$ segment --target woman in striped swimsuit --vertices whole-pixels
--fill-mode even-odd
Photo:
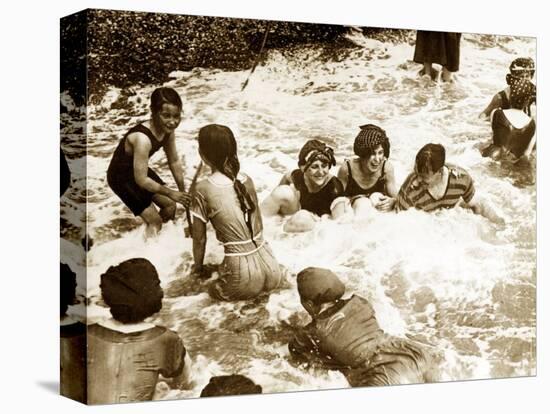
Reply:
[[[450,164],[445,164],[445,149],[442,145],[430,143],[421,148],[416,157],[415,169],[405,180],[397,196],[396,207],[397,211],[402,211],[413,207],[428,212],[434,211],[443,208],[454,208],[461,200],[475,212],[499,224],[503,224],[504,220],[499,216],[489,204],[476,195],[473,179],[463,168]]]
[[[211,169],[212,173],[207,179],[197,183],[191,206],[191,214],[193,218],[192,232],[193,238],[194,273],[198,276],[202,274],[206,243],[206,225],[209,220],[215,231],[217,239],[224,245],[225,257],[220,267],[220,276],[211,287],[210,292],[211,296],[220,300],[239,300],[253,298],[264,292],[278,288],[282,277],[280,268],[270,248],[262,236],[263,226],[255,187],[251,178],[239,172],[240,166],[237,154],[237,145],[232,131],[226,126],[212,124],[204,127],[199,132],[199,152],[202,159]]]

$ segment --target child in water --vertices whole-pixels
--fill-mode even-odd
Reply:
[[[176,211],[176,202],[187,206],[190,199],[185,189],[182,166],[176,149],[175,138],[175,130],[181,121],[182,103],[180,96],[174,89],[164,87],[155,89],[151,96],[151,119],[132,127],[124,136],[119,143],[112,157],[107,174],[108,184],[113,191],[132,212],[136,216],[140,216],[146,225],[146,236],[150,237],[158,233],[164,222],[174,219]],[[164,182],[155,171],[148,167],[149,158],[162,147],[165,152],[170,170],[178,187],[178,191],[173,190],[166,186]],[[158,211],[155,205],[159,207]]]
[[[262,212],[267,216],[279,215],[293,215],[285,224],[284,230],[290,232],[302,232],[311,230],[322,215],[329,214],[335,219],[342,216],[345,211],[345,200],[342,196],[344,190],[341,182],[329,172],[330,168],[336,164],[333,150],[324,143],[318,140],[308,140],[299,152],[298,163],[299,168],[285,174],[281,180],[279,186],[262,202]]]
[[[264,292],[268,292],[278,287],[282,278],[281,270],[269,246],[262,236],[263,226],[254,183],[249,176],[239,173],[240,165],[237,153],[237,143],[231,130],[225,126],[213,124],[201,128],[199,132],[199,152],[202,159],[212,170],[208,178],[197,183],[191,204],[193,247],[194,275],[202,276],[207,237],[206,224],[210,221],[215,231],[217,239],[224,245],[225,256],[220,268],[220,277],[211,286],[210,293],[212,297],[221,300],[240,300],[254,298]]]
[[[162,309],[163,292],[156,269],[147,259],[138,258],[125,261],[116,266],[111,266],[101,277],[101,291],[104,302],[109,306],[113,319],[88,326],[88,404],[103,404],[152,400],[160,374],[165,378],[173,378],[172,384],[176,389],[189,380],[190,363],[182,340],[177,333],[161,326],[156,326],[147,319]]]
[[[301,329],[289,345],[290,356],[301,363],[318,363],[329,369],[338,369],[344,374],[352,387],[390,385],[433,382],[438,381],[438,369],[433,362],[425,346],[412,340],[391,336],[383,332],[377,322],[374,310],[367,300],[357,295],[344,299],[345,286],[334,273],[326,269],[309,267],[297,274],[297,282],[301,303],[312,318],[312,322]]]

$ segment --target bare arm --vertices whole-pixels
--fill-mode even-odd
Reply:
[[[387,195],[393,198],[397,198],[398,189],[396,184],[393,165],[389,162],[386,162],[385,167],[386,187]]]
[[[206,230],[206,225],[203,221],[196,217],[193,217],[192,229],[193,243],[194,273],[201,272],[203,266],[207,239]]]
[[[482,216],[495,223],[500,225],[504,225],[505,223],[504,219],[501,216],[488,201],[483,199],[476,193],[467,205],[473,212]]]
[[[283,175],[279,184],[280,185],[289,185],[293,184],[293,182],[291,176],[291,172],[287,172],[287,173]]]
[[[499,94],[498,93],[493,96],[493,97],[491,101],[485,109],[480,113],[479,118],[486,119],[490,117],[492,111],[502,106],[502,102]]]
[[[169,166],[175,181],[180,192],[185,192],[185,187],[183,173],[182,165],[177,153],[175,142],[175,135],[173,131],[168,138],[168,140],[164,147],[164,150],[168,160]]]
[[[342,182],[343,186],[345,190],[348,184],[348,175],[349,171],[348,170],[347,163],[343,163],[339,168],[337,174],[337,178]]]

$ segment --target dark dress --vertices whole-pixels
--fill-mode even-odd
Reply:
[[[297,190],[300,191],[300,204],[301,208],[309,211],[319,216],[326,214],[331,214],[331,204],[336,198],[342,196],[344,193],[343,185],[337,177],[332,177],[325,185],[322,189],[314,193],[310,192],[305,183],[303,172],[299,169],[295,169],[291,174],[292,181]]]
[[[180,375],[184,367],[185,348],[181,339],[178,334],[163,327],[155,327],[142,331],[130,333],[123,333],[95,324],[88,327],[88,404],[105,404],[136,401],[146,401],[152,399],[159,374],[166,378]]]
[[[350,197],[352,203],[356,199],[362,196],[370,197],[373,193],[378,192],[386,195],[385,160],[382,166],[382,173],[374,185],[366,189],[362,188],[355,180],[352,175],[352,171],[351,166],[348,159],[346,162],[348,169],[348,182],[345,191],[345,196]]]
[[[133,213],[134,215],[139,216],[145,209],[151,205],[154,194],[139,186],[135,181],[133,163],[133,155],[126,154],[125,149],[125,143],[128,135],[135,132],[139,132],[144,134],[149,138],[152,147],[149,154],[149,158],[165,144],[157,140],[150,129],[140,123],[129,130],[120,141],[114,153],[109,166],[107,174],[108,183],[110,187]],[[148,168],[148,177],[161,185],[165,184],[163,180],[150,168]]]
[[[414,61],[421,64],[428,62],[439,64],[445,67],[451,72],[456,72],[459,70],[460,54],[460,43],[461,33],[438,32],[430,31],[423,31],[419,30],[417,33],[414,57]]]

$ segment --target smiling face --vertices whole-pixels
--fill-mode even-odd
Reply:
[[[304,172],[304,176],[311,182],[318,186],[323,186],[326,182],[329,175],[329,171],[330,167],[327,161],[322,159],[318,159],[311,164]]]
[[[382,168],[383,163],[385,159],[384,149],[381,144],[374,148],[371,155],[367,158],[362,158],[362,163],[366,168],[369,172],[374,173],[378,171]]]
[[[156,126],[160,129],[166,134],[173,132],[179,125],[181,121],[181,110],[178,106],[168,103],[163,103],[161,108],[158,112],[153,114],[153,119]]]

